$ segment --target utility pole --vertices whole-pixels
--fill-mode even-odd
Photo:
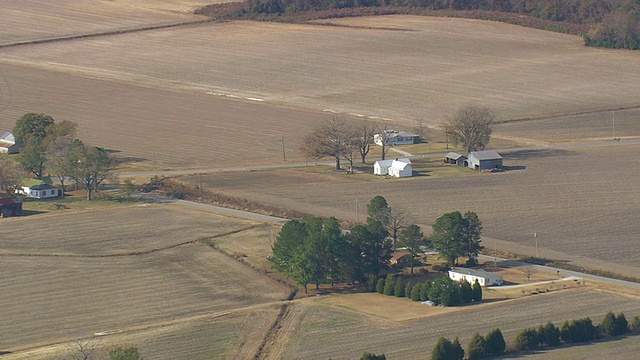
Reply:
[[[203,190],[202,189],[203,184],[202,179],[202,173],[200,173],[199,176],[200,183],[199,185],[200,197],[202,197]]]
[[[446,149],[449,150],[448,141],[448,133],[445,129],[446,143]]]
[[[358,206],[358,199],[356,196],[355,200],[356,214],[356,224],[359,224]]]
[[[537,238],[537,234],[538,233],[534,232],[535,245],[536,249],[536,258],[539,258],[538,243]]]
[[[614,140],[616,139],[615,134],[615,113],[616,112],[612,111],[612,136]]]
[[[282,146],[283,158],[283,162],[286,162],[285,144],[284,140],[284,136],[283,134],[281,138],[282,142]]]

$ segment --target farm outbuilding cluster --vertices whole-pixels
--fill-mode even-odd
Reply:
[[[480,285],[484,287],[495,285],[503,285],[504,280],[502,275],[489,272],[480,269],[452,268],[449,272],[449,277],[454,281],[466,281],[472,284],[477,280]]]

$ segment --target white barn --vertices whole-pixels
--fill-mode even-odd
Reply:
[[[452,268],[449,272],[449,277],[454,281],[459,282],[464,280],[472,284],[477,280],[481,286],[485,287],[495,285],[502,285],[504,281],[503,276],[499,274],[491,273],[484,270],[477,269],[457,268]]]
[[[412,169],[412,164],[409,158],[398,158],[391,160],[379,160],[374,163],[374,174],[383,176],[387,175],[395,177],[411,177],[413,172]]]

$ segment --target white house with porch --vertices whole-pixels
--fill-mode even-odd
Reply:
[[[397,159],[385,160],[379,160],[374,163],[374,174],[383,176],[387,175],[395,177],[412,177],[412,164],[410,158],[395,158]]]
[[[5,132],[0,138],[0,153],[7,153],[12,154],[19,153],[20,149],[23,147],[21,143],[17,143],[14,136],[11,132]]]

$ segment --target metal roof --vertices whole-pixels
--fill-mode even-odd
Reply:
[[[501,276],[501,275],[488,272],[484,270],[480,269],[458,268],[451,268],[453,269],[449,270],[451,272],[466,275],[471,275],[479,277],[488,278],[490,275]]]
[[[462,158],[466,158],[466,157],[460,154],[454,152],[450,152],[445,155],[445,158],[449,158],[452,159],[457,160],[462,157]]]
[[[502,159],[502,156],[498,154],[495,150],[488,150],[484,151],[475,151],[470,153],[469,155],[473,154],[476,159],[481,160],[489,160]]]

